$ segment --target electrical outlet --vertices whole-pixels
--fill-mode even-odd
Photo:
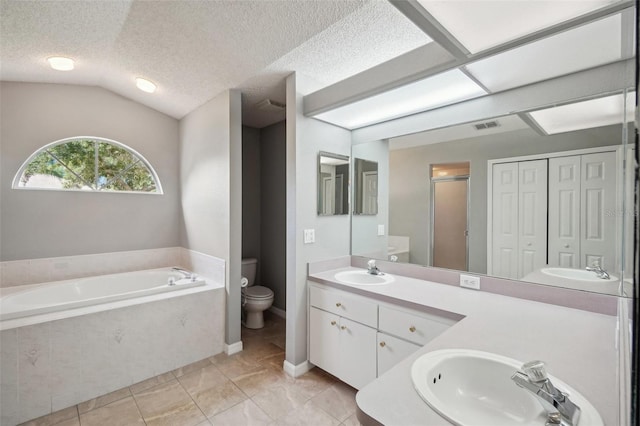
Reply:
[[[315,243],[315,230],[313,229],[305,229],[304,232],[304,244],[308,244]]]
[[[378,227],[378,236],[384,236],[385,234],[385,228],[384,224],[379,224]]]
[[[469,288],[479,290],[480,288],[480,277],[468,275],[460,274],[459,283],[461,287]]]

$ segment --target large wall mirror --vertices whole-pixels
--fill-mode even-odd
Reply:
[[[372,161],[359,158],[354,158],[354,202],[355,206],[354,210],[354,214],[359,215],[374,215],[378,213],[378,162]]]
[[[318,168],[317,211],[318,215],[328,216],[333,215],[344,215],[349,213],[349,176],[350,164],[348,156],[325,152],[318,153]]]
[[[608,19],[622,19],[622,43],[618,33],[611,37],[618,56],[575,69],[570,69],[550,62],[539,68],[544,75],[531,75],[535,67],[525,70],[513,61],[507,69],[504,65],[521,50],[541,42],[538,61],[564,48],[549,37],[471,64],[466,70],[491,87],[488,96],[422,113],[421,120],[437,124],[415,132],[417,117],[400,118],[384,129],[397,130],[397,135],[374,141],[359,140],[374,131],[355,133],[352,157],[374,157],[382,173],[378,173],[378,213],[369,223],[354,215],[352,229],[352,254],[429,266],[434,266],[607,294],[630,296],[633,249],[633,147],[635,100],[633,52],[625,44],[634,28],[624,25],[627,10]],[[484,79],[484,71],[490,71],[493,59],[503,67],[499,77]],[[598,267],[605,269],[609,277],[597,270],[588,271]],[[403,128],[405,123],[414,126],[410,132]],[[517,79],[532,81],[524,86]],[[452,249],[461,256],[452,258]]]

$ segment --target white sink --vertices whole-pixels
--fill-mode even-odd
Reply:
[[[455,425],[465,426],[473,425],[512,426],[520,425],[535,426],[543,426],[547,419],[546,413],[542,406],[532,394],[516,385],[511,379],[514,372],[520,369],[522,362],[513,359],[490,353],[463,349],[449,349],[430,352],[420,357],[413,363],[411,374],[415,389],[424,401],[433,409]],[[596,410],[582,395],[560,380],[550,375],[550,379],[557,388],[570,395],[570,399],[582,409],[578,425],[604,426],[602,419]]]
[[[597,283],[616,281],[617,277],[611,275],[609,279],[603,279],[598,277],[595,272],[579,269],[555,267],[551,267],[549,268],[542,268],[541,272],[547,275],[554,276],[554,277],[568,279],[582,281],[587,281]]]
[[[337,281],[348,284],[357,285],[381,285],[388,284],[395,281],[394,277],[388,274],[378,275],[372,275],[363,270],[359,270],[357,271],[345,271],[337,273],[334,276]]]

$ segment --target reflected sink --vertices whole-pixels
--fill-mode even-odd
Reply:
[[[356,271],[344,271],[335,274],[335,278],[338,282],[355,285],[381,285],[388,284],[395,281],[394,277],[388,274],[380,275],[372,275],[363,270]]]
[[[566,268],[556,267],[552,267],[548,268],[542,268],[541,271],[543,273],[554,277],[574,280],[583,281],[587,281],[596,283],[601,282],[608,282],[617,280],[617,277],[611,275],[609,279],[603,279],[598,277],[595,272],[593,272],[581,269]]]
[[[548,416],[542,406],[532,394],[516,385],[511,379],[514,372],[520,369],[522,362],[495,354],[473,350],[459,349],[447,349],[430,352],[417,359],[412,365],[411,374],[414,387],[423,400],[433,409],[453,424],[463,426],[477,425],[510,426],[518,425],[537,426],[544,426]],[[549,375],[550,380],[559,389],[570,395],[570,399],[582,409],[578,425],[604,426],[602,419],[594,407],[578,392],[557,378]]]

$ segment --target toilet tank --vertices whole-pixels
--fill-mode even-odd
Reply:
[[[241,272],[242,276],[248,279],[248,286],[251,286],[255,284],[255,280],[257,268],[257,259],[253,258],[242,258]]]

